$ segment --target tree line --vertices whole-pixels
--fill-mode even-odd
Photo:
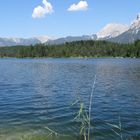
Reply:
[[[1,47],[0,50],[0,57],[16,57],[21,58],[32,57],[30,58],[39,57],[52,57],[56,58],[67,57],[140,57],[140,40],[138,40],[131,44],[123,44],[115,43],[104,41],[97,41],[90,40],[86,41],[79,41],[71,42],[59,45],[55,45],[39,44],[27,46],[21,46],[5,47]]]

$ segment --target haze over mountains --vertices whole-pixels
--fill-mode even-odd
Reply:
[[[62,44],[66,42],[69,42],[83,40],[106,40],[119,43],[131,43],[135,41],[136,40],[140,39],[140,14],[138,14],[136,19],[129,25],[126,25],[118,23],[111,23],[105,26],[105,27],[95,34],[91,35],[75,36],[70,36],[62,38],[57,38],[57,39],[46,36],[35,37],[26,39],[22,38],[0,38],[0,46],[7,46],[24,45],[34,45],[38,43],[55,44]]]

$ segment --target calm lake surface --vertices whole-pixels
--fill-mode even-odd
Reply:
[[[140,140],[140,59],[0,59],[0,140],[20,140],[24,139],[43,140],[79,140],[79,133],[80,121],[74,119],[79,109],[79,105],[71,106],[72,103],[80,96],[87,109],[88,109],[90,97],[95,74],[97,77],[93,99],[91,118],[92,132],[91,134],[92,140],[119,140],[120,138],[115,132],[122,133],[124,140],[126,139]],[[61,134],[57,137],[48,137],[49,133],[47,127]],[[118,125],[121,121],[122,128],[122,132],[108,124]]]

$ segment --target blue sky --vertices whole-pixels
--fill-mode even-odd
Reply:
[[[73,4],[78,4],[81,0],[48,0],[53,8],[53,12],[44,16],[46,17],[40,18],[33,18],[32,16],[34,8],[38,6],[42,6],[42,0],[1,0],[0,3],[0,37],[29,37],[45,35],[59,37],[70,35],[74,36],[79,35],[94,34],[107,24],[110,23],[118,23],[129,24],[136,16],[140,11],[140,0],[86,0],[88,5],[87,9],[74,11],[70,11],[66,10]]]

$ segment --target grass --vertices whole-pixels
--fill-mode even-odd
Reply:
[[[40,135],[35,135],[31,136],[26,136],[20,139],[17,140],[74,140],[70,137],[62,136],[64,137],[58,136],[54,136],[42,135],[44,136]],[[76,140],[76,139],[75,138],[75,140]]]
[[[79,135],[80,133],[81,137],[85,138],[83,139],[85,140],[90,140],[91,126],[91,114],[92,106],[93,98],[93,94],[95,89],[96,79],[96,75],[95,75],[93,84],[92,89],[90,96],[89,106],[88,110],[88,114],[87,112],[84,104],[81,98],[79,96],[78,99],[71,105],[74,105],[78,103],[80,104],[80,106],[79,111],[78,111],[76,116],[74,120],[79,120],[81,123]]]
[[[73,106],[77,105],[79,106],[79,110],[76,113],[76,117],[75,115],[74,121],[76,121],[80,122],[79,130],[79,134],[78,134],[77,138],[74,138],[68,135],[62,134],[46,126],[45,128],[47,132],[45,135],[39,134],[41,135],[29,135],[23,136],[19,139],[16,140],[91,140],[91,139],[94,140],[94,136],[91,137],[92,130],[94,130],[92,125],[91,124],[91,115],[94,91],[95,91],[96,79],[96,75],[95,75],[92,87],[92,90],[90,96],[89,104],[88,108],[86,108],[84,103],[81,97],[79,95],[76,100],[70,105]],[[118,120],[118,124],[113,124],[105,121],[101,121],[105,124],[105,127],[109,126],[111,131],[115,134],[115,139],[117,138],[119,140],[128,140],[123,137],[123,133],[124,131],[122,127],[121,118],[119,114]],[[130,138],[130,140],[133,140],[133,138]],[[99,132],[100,134],[103,132]],[[79,137],[80,135],[80,139]],[[17,139],[13,139],[15,140]]]
[[[94,135],[92,138],[91,135],[91,130],[95,130],[91,128],[93,128],[93,126],[91,126],[91,114],[92,109],[93,97],[94,92],[96,83],[96,75],[95,75],[93,84],[92,89],[90,96],[89,106],[87,110],[85,107],[85,104],[84,103],[80,97],[79,95],[78,98],[72,105],[72,106],[78,104],[79,102],[79,109],[75,118],[73,119],[79,121],[81,122],[80,128],[80,132],[79,133],[82,139],[83,140],[92,140],[90,139],[94,140]],[[105,127],[109,126],[111,130],[114,134],[115,136],[116,134],[115,139],[117,138],[119,140],[128,140],[123,137],[123,133],[124,131],[122,127],[121,118],[119,114],[118,120],[118,124],[114,124],[103,121],[102,121],[105,125]],[[133,140],[133,138],[130,138],[130,140]],[[100,132],[98,133],[102,134],[102,132]],[[87,112],[88,109],[88,114]]]
[[[80,97],[78,97],[78,99],[71,105],[73,106],[79,103],[80,103],[80,107],[75,118],[74,117],[75,122],[76,120],[80,120],[81,124],[80,126],[80,130],[79,134],[81,138],[79,139],[90,140],[91,124],[91,113],[92,107],[93,95],[95,87],[96,80],[96,76],[95,76],[92,88],[92,91],[90,95],[90,100],[89,104],[88,113],[87,112],[84,104]],[[48,134],[47,136],[27,136],[22,138],[22,140],[56,140],[61,138],[59,137],[68,138],[66,139],[68,140],[69,137],[70,139],[70,136],[62,134],[59,134],[61,133],[54,131],[56,130],[53,130],[46,126],[45,129],[47,130]],[[62,138],[60,139],[62,140]]]

